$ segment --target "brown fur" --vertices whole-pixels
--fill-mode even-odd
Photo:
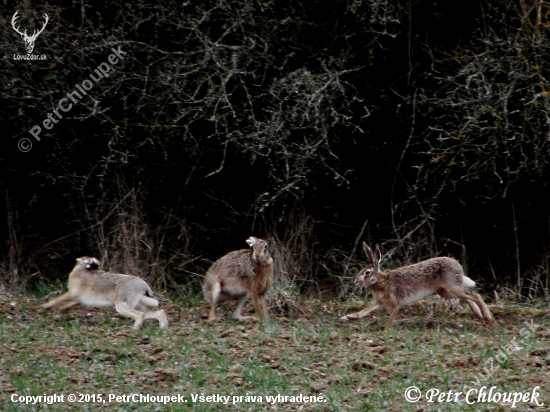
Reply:
[[[375,298],[375,304],[369,308],[342,317],[343,320],[362,318],[376,310],[386,308],[389,312],[388,325],[392,325],[401,306],[412,303],[437,292],[442,298],[459,298],[464,299],[478,318],[493,321],[492,315],[480,296],[470,290],[476,285],[471,279],[464,275],[462,267],[459,262],[451,258],[445,257],[434,258],[407,266],[384,272],[379,271],[380,253],[377,245],[374,253],[363,241],[363,247],[373,266],[364,268],[358,272],[355,282],[361,286],[365,286],[372,290]]]
[[[134,328],[138,329],[145,319],[158,319],[161,329],[169,326],[164,310],[148,311],[146,307],[158,307],[158,301],[153,298],[153,292],[147,283],[142,279],[135,276],[112,273],[98,270],[99,262],[96,258],[82,257],[77,259],[77,263],[70,274],[68,282],[68,292],[57,298],[41,306],[46,309],[61,305],[60,312],[63,313],[73,306],[79,303],[85,306],[100,307],[114,306],[118,313],[135,320]]]
[[[217,305],[224,301],[231,300],[237,300],[238,304],[233,316],[237,320],[247,319],[241,315],[241,311],[250,293],[252,298],[256,313],[262,319],[268,318],[268,310],[265,296],[273,280],[273,260],[269,252],[268,243],[264,240],[250,237],[247,241],[251,248],[231,252],[219,259],[208,269],[203,286],[203,292],[211,307],[209,320],[215,319],[215,310]]]

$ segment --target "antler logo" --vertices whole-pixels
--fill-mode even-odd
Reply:
[[[48,16],[49,15],[45,14],[45,21],[43,27],[39,31],[35,30],[32,36],[28,36],[26,29],[23,34],[16,26],[16,20],[18,16],[18,11],[16,11],[12,19],[12,26],[15,31],[20,34],[25,42],[25,46],[28,54],[32,53],[34,48],[36,39],[42,32],[46,26],[49,20]]]

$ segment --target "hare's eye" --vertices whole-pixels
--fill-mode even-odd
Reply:
[[[372,271],[373,270],[367,269],[369,270],[366,270],[365,274],[368,275],[370,275]]]

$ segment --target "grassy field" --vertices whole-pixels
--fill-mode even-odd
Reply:
[[[497,392],[532,392],[538,386],[540,408],[530,400],[518,403],[516,410],[547,410],[550,403],[550,310],[536,304],[521,306],[509,304],[489,305],[497,321],[491,327],[474,320],[467,306],[451,309],[437,303],[440,298],[430,298],[428,304],[403,308],[395,327],[384,329],[387,313],[352,322],[339,321],[339,316],[364,306],[360,301],[341,303],[303,300],[293,314],[279,314],[272,310],[272,319],[265,324],[236,322],[229,318],[229,305],[219,311],[220,317],[210,325],[204,318],[209,308],[200,300],[175,303],[164,301],[163,305],[171,322],[169,330],[160,331],[156,321],[147,321],[140,331],[131,330],[133,321],[119,317],[112,309],[77,308],[63,316],[38,311],[41,300],[26,297],[2,296],[0,302],[0,410],[116,410],[242,410],[307,410],[326,411],[349,410],[511,410],[510,404],[493,401],[469,405],[454,401],[454,393],[494,386]],[[140,397],[129,394],[156,396],[181,396],[165,405],[157,402],[138,402]],[[405,391],[412,385],[421,391],[421,399],[414,403],[406,402]],[[24,403],[25,396],[50,396],[33,405]],[[436,395],[429,403],[429,389],[446,392],[439,403]],[[54,394],[63,395],[63,402],[51,403]],[[68,399],[69,395],[77,395],[74,402]],[[468,400],[477,399],[473,391]]]

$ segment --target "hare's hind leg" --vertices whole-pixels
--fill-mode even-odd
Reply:
[[[160,328],[168,328],[168,322],[166,314],[164,310],[149,311],[149,306],[145,305],[141,300],[135,307],[136,310],[144,313],[144,320],[151,319],[157,319],[159,322]]]
[[[490,322],[494,321],[494,319],[490,311],[479,294],[473,292],[469,292],[473,297],[474,301],[475,299],[477,304],[481,310],[484,319]]]
[[[115,304],[115,308],[117,312],[124,316],[131,318],[135,320],[134,329],[139,329],[143,322],[145,318],[145,314],[133,308],[132,306],[125,302],[119,302]]]
[[[344,320],[360,319],[377,310],[383,309],[384,307],[385,306],[379,303],[375,303],[374,305],[369,308],[364,309],[358,312],[343,316],[339,319]]]
[[[465,300],[468,304],[476,317],[483,320],[492,321],[493,319],[491,314],[479,294],[465,290],[460,287],[455,287],[451,288],[447,288],[446,291],[452,295]]]
[[[481,319],[485,318],[484,317],[481,312],[479,307],[473,300],[469,300],[465,299],[466,303],[467,303],[474,314],[477,318]]]
[[[233,316],[234,319],[240,320],[244,320],[250,318],[246,316],[242,316],[241,313],[243,307],[247,300],[248,296],[248,294],[244,294],[243,296],[238,299],[238,302],[235,310]]]
[[[210,285],[210,289],[207,298],[210,304],[210,310],[208,318],[209,322],[210,321],[214,320],[216,316],[215,311],[216,311],[216,307],[218,303],[219,296],[221,292],[221,287],[220,283],[216,281]]]
[[[144,320],[151,319],[157,319],[159,322],[160,328],[167,328],[168,326],[168,322],[166,314],[164,310],[159,310],[157,311],[148,311],[144,312]]]
[[[464,299],[474,314],[474,315],[480,319],[483,319],[482,313],[477,305],[473,300],[465,299]],[[449,299],[459,299],[459,297],[448,292],[448,291],[444,289],[440,289],[436,291],[442,298]]]

